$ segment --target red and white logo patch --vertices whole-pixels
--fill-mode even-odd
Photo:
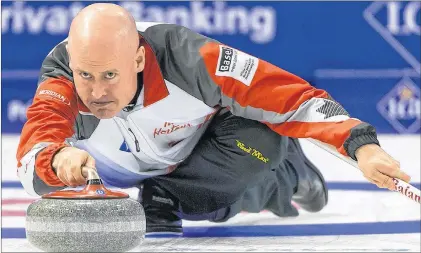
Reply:
[[[215,76],[224,76],[231,77],[239,81],[248,86],[250,86],[252,80],[258,67],[259,59],[255,57],[235,49],[226,46],[220,45],[220,51]]]
[[[56,100],[58,100],[63,103],[67,105],[70,105],[70,101],[63,95],[57,92],[50,90],[40,90],[38,94],[40,96],[47,96]]]

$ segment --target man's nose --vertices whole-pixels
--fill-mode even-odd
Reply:
[[[106,95],[106,85],[99,83],[101,82],[97,82],[93,84],[92,89],[92,93],[91,91],[92,96],[96,99],[98,99],[105,95]]]

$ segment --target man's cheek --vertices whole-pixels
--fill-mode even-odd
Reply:
[[[89,88],[85,86],[81,85],[75,84],[76,91],[79,98],[85,103],[86,103],[89,97],[91,92]]]

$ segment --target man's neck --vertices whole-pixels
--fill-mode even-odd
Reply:
[[[141,91],[143,87],[143,72],[139,72],[137,75],[137,88],[136,92],[134,96],[130,102],[127,106],[123,108],[123,111],[129,112],[130,111],[136,106],[137,102],[138,99]]]

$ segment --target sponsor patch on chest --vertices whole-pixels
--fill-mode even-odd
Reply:
[[[231,77],[243,83],[249,87],[258,67],[258,63],[259,59],[253,56],[247,54],[238,50],[220,44],[220,49],[215,76],[222,76]]]
[[[189,123],[181,124],[176,124],[168,122],[165,122],[163,126],[162,127],[158,127],[154,129],[153,136],[155,138],[160,135],[167,135],[179,130],[192,127],[193,126]]]

